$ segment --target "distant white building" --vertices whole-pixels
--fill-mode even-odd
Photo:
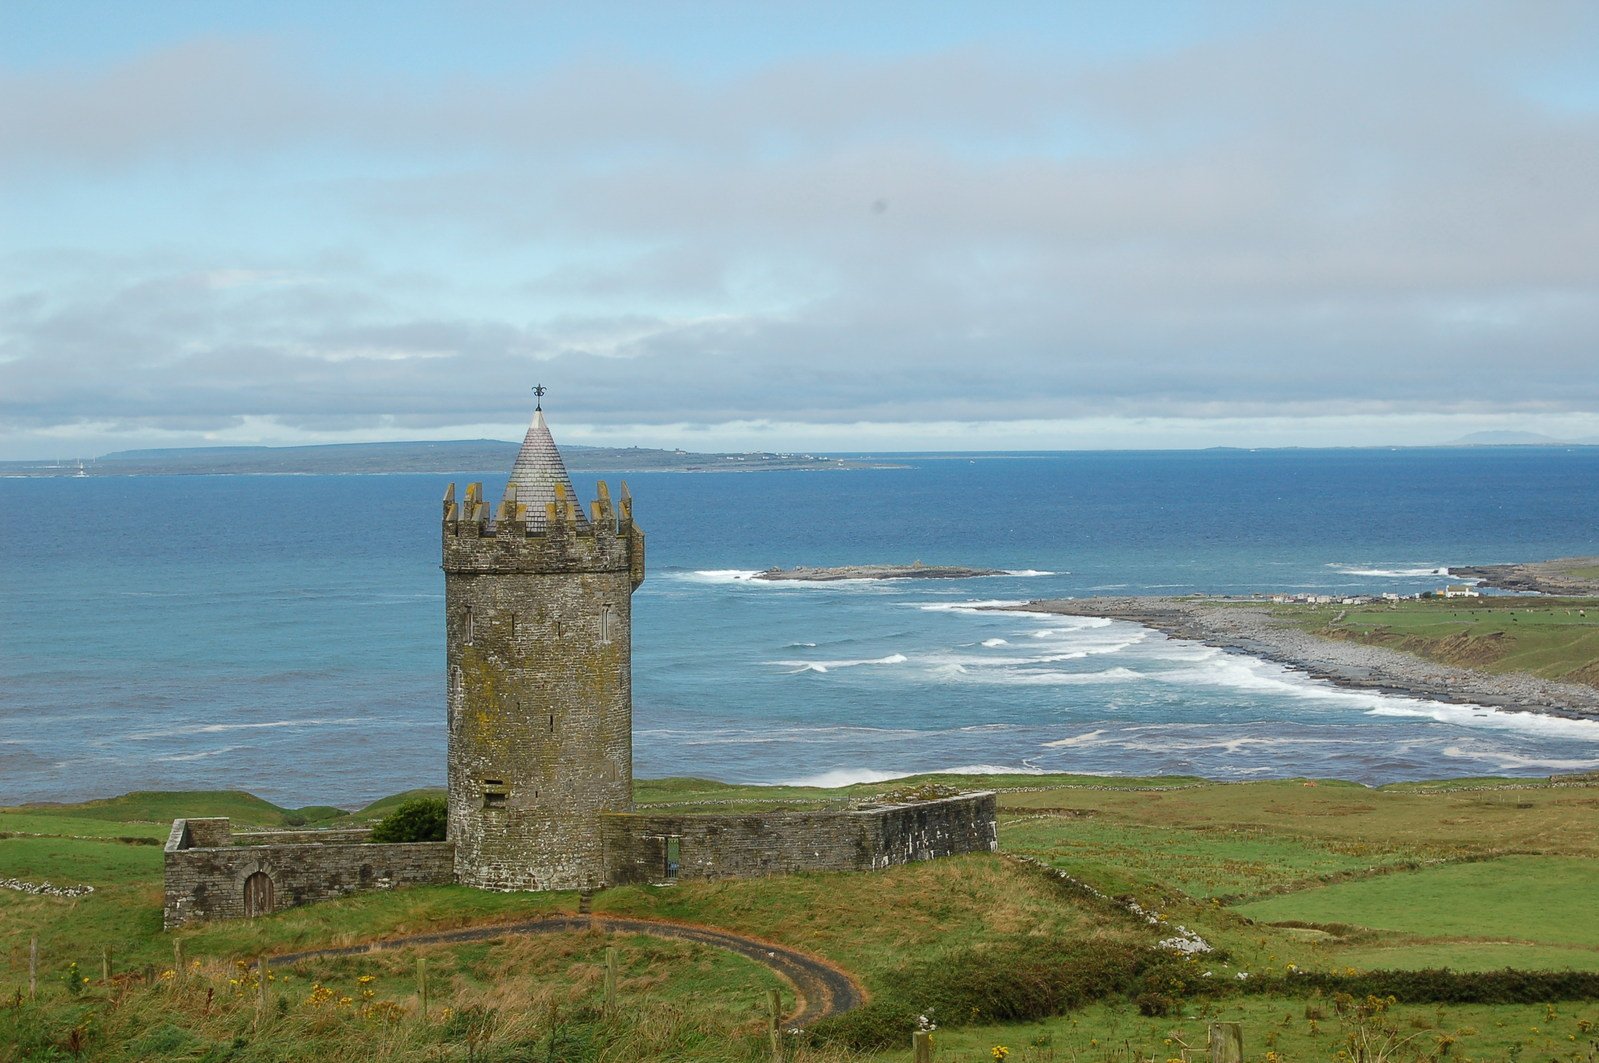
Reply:
[[[1442,592],[1442,597],[1450,598],[1481,597],[1480,592],[1471,585],[1447,585]]]

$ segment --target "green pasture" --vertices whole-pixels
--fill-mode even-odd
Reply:
[[[1501,779],[1468,779],[1374,788],[1324,779],[1225,784],[1196,779],[1111,779],[1085,776],[929,777],[841,789],[742,787],[686,778],[640,782],[640,804],[674,807],[815,807],[934,785],[980,785],[1001,790],[1000,856],[978,854],[861,875],[816,874],[603,891],[594,911],[710,925],[811,952],[855,974],[878,1004],[922,1005],[911,971],[935,972],[948,983],[1031,940],[1097,953],[1147,949],[1182,923],[1216,948],[1184,968],[1225,983],[1303,970],[1599,970],[1599,923],[1592,916],[1599,861],[1599,787]],[[81,1058],[231,1060],[765,1059],[764,993],[779,984],[767,970],[726,952],[678,942],[576,933],[324,959],[273,972],[271,1013],[263,1020],[247,964],[255,956],[576,911],[575,893],[501,894],[450,886],[375,892],[244,921],[160,931],[160,863],[169,814],[230,816],[243,827],[365,823],[398,802],[388,798],[355,813],[278,807],[246,794],[137,794],[85,805],[0,809],[0,877],[96,887],[88,896],[54,899],[0,889],[0,1061],[73,1058],[72,1044],[93,1044]],[[1166,1015],[1143,1015],[1130,995],[1023,1022],[997,1023],[974,1014],[938,1016],[936,1060],[990,1060],[994,1044],[1011,1048],[1010,1062],[1200,1060],[1209,1019],[1243,1020],[1248,1061],[1334,1059],[1352,1028],[1327,999],[1304,996],[1180,996]],[[1504,1059],[1590,1060],[1579,1023],[1599,1023],[1594,1003],[1444,1006],[1400,1002],[1366,1028],[1387,1025],[1413,1058]],[[874,1053],[795,1041],[791,1060],[909,1059],[908,1049]],[[621,953],[620,1014],[597,1012],[606,945]],[[38,999],[15,1006],[34,938],[41,953]],[[1009,856],[1034,858],[1107,895],[1087,894]],[[415,973],[419,956],[429,961],[431,1012],[422,1022]],[[79,997],[66,992],[62,977],[72,961],[91,979]],[[1118,896],[1158,914],[1154,927],[1128,913]],[[113,982],[100,979],[102,951],[112,953]],[[179,980],[173,942],[181,940],[188,969]]]
[[[1599,896],[1599,863],[1591,858],[1515,856],[1486,861],[1446,865],[1329,885],[1265,899],[1236,907],[1236,911],[1260,922],[1300,921],[1318,924],[1346,924],[1422,937],[1532,943],[1554,946],[1581,946],[1596,950],[1594,960],[1599,964],[1599,915],[1591,907]]]
[[[1367,1056],[1375,1060],[1454,1060],[1461,1063],[1530,1059],[1586,1062],[1593,1059],[1595,1029],[1599,1027],[1599,1004],[1545,1006],[1394,1006],[1363,1024],[1352,1018],[1343,1021],[1329,1000],[1310,997],[1240,997],[1203,1006],[1175,1015],[1148,1018],[1131,1009],[1094,1005],[1063,1019],[1014,1024],[1004,1028],[949,1029],[934,1033],[937,1061],[991,1063],[995,1045],[1010,1049],[1005,1063],[1133,1063],[1137,1061],[1196,1063],[1209,1059],[1206,1034],[1210,1021],[1243,1023],[1245,1060],[1293,1063],[1347,1061],[1350,1034],[1361,1034],[1387,1054]],[[908,1053],[881,1053],[877,1061],[907,1060]]]
[[[1274,605],[1272,613],[1316,634],[1394,648],[1437,661],[1494,672],[1524,672],[1552,679],[1599,685],[1599,599],[1488,596],[1476,598],[1406,600],[1353,606]]]
[[[1372,854],[1355,854],[1310,839],[1285,838],[1255,828],[1234,831],[1192,830],[1112,822],[1097,818],[1074,822],[1068,832],[1057,819],[1046,817],[1005,819],[1002,826],[1004,847],[1035,855],[1055,866],[1096,881],[1100,888],[1135,892],[1172,889],[1198,899],[1256,893],[1313,878],[1372,866]]]

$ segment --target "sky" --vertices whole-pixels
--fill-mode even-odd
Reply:
[[[1553,0],[1345,3],[1114,2],[508,3],[3,0],[0,4],[0,459],[75,458],[135,447],[520,437],[537,383],[563,442],[720,449],[851,451],[1416,444],[1492,429],[1599,438],[1599,4]]]

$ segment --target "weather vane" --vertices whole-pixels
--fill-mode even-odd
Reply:
[[[536,397],[536,410],[541,410],[541,401],[542,397],[547,391],[546,387],[541,384],[535,385],[532,389]]]

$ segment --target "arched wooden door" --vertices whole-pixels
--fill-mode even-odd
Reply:
[[[271,879],[265,872],[257,871],[246,878],[244,885],[244,905],[246,917],[251,918],[272,912],[274,908],[274,887]]]

